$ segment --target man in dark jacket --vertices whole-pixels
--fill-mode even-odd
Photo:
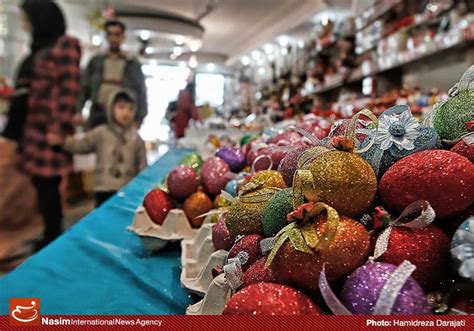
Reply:
[[[136,124],[140,125],[147,114],[147,95],[145,82],[145,78],[141,69],[141,65],[137,59],[126,54],[121,50],[121,46],[125,39],[125,25],[118,21],[108,21],[105,26],[107,40],[109,45],[108,53],[96,55],[89,63],[82,77],[82,87],[79,107],[81,111],[87,100],[92,100],[92,105],[89,120],[90,127],[94,127],[106,122],[106,116],[105,105],[110,95],[119,89],[125,88],[132,91],[136,100],[136,107],[137,111],[135,117]]]

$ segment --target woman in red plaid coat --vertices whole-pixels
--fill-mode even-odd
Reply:
[[[47,134],[69,135],[73,133],[73,119],[80,89],[80,69],[79,65],[81,52],[78,40],[65,35],[65,23],[63,15],[58,6],[52,0],[25,0],[21,7],[23,14],[23,27],[32,34],[31,61],[26,116],[22,137],[19,143],[22,169],[31,176],[33,184],[37,191],[39,208],[45,223],[44,244],[48,243],[61,234],[62,209],[59,188],[61,178],[69,173],[72,168],[72,157],[58,147],[50,146],[47,142]]]

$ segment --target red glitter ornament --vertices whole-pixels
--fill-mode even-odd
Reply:
[[[472,162],[474,162],[474,144],[468,144],[463,140],[461,140],[451,148],[451,151],[459,154],[467,158]]]
[[[167,185],[169,193],[172,197],[180,201],[184,200],[193,193],[197,191],[198,185],[198,178],[195,172],[191,167],[184,165],[179,165],[172,170],[169,174],[167,178]]]
[[[174,204],[172,200],[168,194],[160,189],[154,189],[148,193],[145,197],[143,204],[144,207],[151,220],[158,225],[162,225],[169,211],[174,208]]]
[[[225,212],[220,217],[216,224],[212,228],[212,239],[214,246],[216,250],[220,250],[220,249],[228,251],[232,247],[234,240],[230,234],[226,226],[225,221]]]
[[[318,281],[323,264],[325,263],[326,274],[329,282],[334,282],[363,264],[369,252],[369,234],[363,225],[350,218],[341,215],[335,236],[328,247],[318,250],[313,250],[312,254],[299,251],[294,248],[289,240],[285,242],[276,254],[271,265],[272,273],[278,283],[286,284],[312,292],[318,292]],[[326,221],[326,216],[318,216],[312,225],[320,238],[324,232]]]
[[[424,289],[429,289],[439,284],[443,279],[446,274],[449,259],[450,241],[446,234],[438,227],[434,225],[428,225],[426,228],[420,229],[397,226],[392,229],[389,239],[387,251],[376,260],[379,262],[386,262],[397,266],[405,260],[409,261],[417,267],[412,276]]]
[[[267,256],[261,258],[251,265],[243,275],[242,278],[242,288],[253,284],[265,282],[275,282],[275,281],[272,275],[272,271],[270,267],[266,267],[265,264],[267,260]]]
[[[254,166],[254,170],[257,171],[266,170],[270,168],[270,164],[272,164],[271,169],[277,170],[279,165],[281,161],[286,155],[287,151],[279,149],[277,145],[270,145],[272,146],[265,147],[258,149],[249,151],[247,154],[247,166]],[[269,157],[263,157],[254,163],[257,158],[262,155],[266,155]]]
[[[305,295],[301,292],[287,286],[270,283],[261,283],[259,284],[253,284],[241,290],[231,297],[224,310],[222,315],[319,315],[321,310]]]
[[[437,218],[445,218],[462,212],[474,203],[474,164],[461,155],[446,150],[428,150],[415,153],[400,160],[390,167],[380,180],[379,191],[381,197],[388,207],[398,212],[402,212],[407,205],[418,200],[427,200],[436,212]]]
[[[209,195],[214,196],[218,195],[225,187],[230,178],[225,175],[230,172],[230,168],[225,161],[218,157],[212,157],[206,160],[202,166],[201,173],[201,177],[203,185],[206,191]]]
[[[262,257],[260,246],[260,241],[265,238],[257,234],[248,235],[237,241],[232,248],[229,253],[228,258],[232,258],[237,256],[240,252],[244,252],[247,254],[248,258],[246,262],[242,264],[242,269],[244,272],[254,263],[260,258]]]

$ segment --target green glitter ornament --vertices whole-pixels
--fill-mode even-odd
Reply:
[[[197,153],[190,153],[183,157],[180,162],[181,165],[186,165],[191,167],[199,176],[203,162],[203,161],[202,157]]]
[[[293,188],[288,188],[280,191],[275,194],[269,201],[264,210],[263,215],[263,230],[265,237],[272,237],[276,235],[282,228],[289,224],[286,216],[294,210],[292,201],[293,197]]]
[[[441,139],[450,141],[458,139],[465,134],[468,133],[467,123],[474,120],[474,90],[459,91],[457,95],[450,98],[438,107],[434,115],[433,124]]]
[[[269,188],[256,187],[249,191],[244,190],[242,194],[232,202],[232,205],[230,206],[226,215],[226,225],[228,230],[232,237],[235,237],[239,235],[262,234],[263,232],[263,213],[266,205],[277,190]]]

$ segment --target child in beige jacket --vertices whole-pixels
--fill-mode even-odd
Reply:
[[[139,137],[134,119],[135,111],[135,103],[131,94],[125,90],[118,90],[111,96],[107,113],[108,123],[98,126],[87,132],[83,138],[68,137],[64,140],[60,136],[51,135],[47,138],[50,144],[62,145],[65,150],[74,153],[95,153],[97,161],[94,176],[94,187],[96,202],[96,206],[99,206],[133,178],[146,166],[146,152],[143,140]]]

